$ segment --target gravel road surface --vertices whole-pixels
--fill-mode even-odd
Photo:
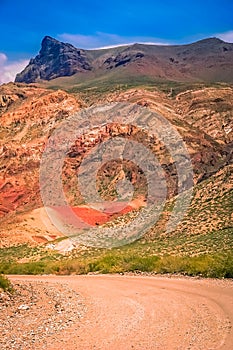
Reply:
[[[31,300],[32,304],[26,300],[15,302],[14,311],[10,302],[7,308],[2,300],[0,321],[5,327],[5,335],[2,339],[1,349],[89,350],[150,350],[155,349],[160,350],[201,350],[216,349],[233,350],[233,280],[225,280],[197,279],[178,277],[126,276],[114,275],[89,275],[87,276],[10,276],[11,281],[17,284],[27,286],[34,290],[33,294],[37,300]],[[43,294],[38,298],[38,292]],[[37,323],[33,322],[37,316]],[[33,338],[29,335],[33,332]]]

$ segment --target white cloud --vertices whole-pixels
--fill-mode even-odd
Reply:
[[[21,59],[21,60],[9,62],[7,57],[4,53],[0,53],[0,84],[6,83],[12,81],[14,81],[16,74],[23,70],[26,66],[28,64],[29,60],[25,60]]]
[[[131,36],[118,36],[120,35],[98,32],[93,35],[86,35],[74,34],[64,33],[58,35],[58,40],[68,42],[74,45],[74,46],[86,49],[95,49],[115,47],[120,46],[129,45],[135,43],[141,43],[159,45],[169,45],[169,43],[159,39],[151,37]]]
[[[215,36],[221,39],[226,42],[231,43],[233,43],[233,30],[231,31],[230,31],[222,33],[215,34]]]
[[[1,53],[0,54],[0,66],[4,64],[7,60],[7,56],[5,54]]]

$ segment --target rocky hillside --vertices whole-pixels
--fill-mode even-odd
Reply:
[[[228,43],[216,38],[211,38],[199,41],[192,44],[184,45],[164,46],[137,44],[109,49],[93,50],[86,50],[78,49],[69,44],[60,42],[50,37],[46,36],[43,40],[39,54],[29,62],[28,66],[20,73],[16,77],[16,82],[31,83],[43,80],[52,80],[59,77],[71,76],[75,75],[75,83],[85,80],[91,80],[94,78],[110,80],[115,76],[116,81],[122,73],[123,76],[142,77],[149,79],[180,81],[208,81],[213,82],[218,81],[233,82],[233,44]]]
[[[43,224],[41,218],[45,216],[41,207],[41,203],[38,178],[41,155],[51,131],[70,115],[84,107],[84,103],[80,96],[71,94],[60,90],[52,91],[37,85],[28,85],[16,83],[0,86],[0,117],[1,121],[0,134],[0,164],[1,168],[0,189],[0,213],[2,223],[0,233],[2,246],[26,242],[42,242],[53,239],[59,235],[53,227]],[[169,120],[185,140],[192,161],[194,173],[194,179],[197,189],[194,205],[189,214],[192,227],[198,227],[199,232],[204,231],[200,229],[201,222],[202,204],[208,202],[208,193],[219,202],[219,213],[223,212],[226,201],[231,192],[230,179],[229,173],[232,162],[232,146],[233,110],[232,105],[233,89],[228,87],[187,90],[173,97],[158,90],[148,91],[144,89],[133,89],[122,92],[108,93],[94,104],[106,102],[126,101],[144,106],[162,115]],[[118,125],[105,125],[94,131],[90,130],[74,143],[65,160],[63,171],[63,184],[66,195],[71,205],[78,210],[84,211],[83,200],[77,188],[77,172],[79,165],[85,154],[100,142],[110,137],[118,135],[136,140],[148,147],[155,153],[165,171],[168,189],[168,199],[172,199],[177,190],[177,177],[174,161],[169,155],[169,151],[154,138],[149,137],[146,133],[131,127],[126,128]],[[115,195],[116,183],[126,175],[135,188],[135,195],[134,202],[130,204],[132,209],[137,202],[140,207],[147,194],[145,179],[140,169],[128,162],[115,161],[107,164],[99,172],[97,182],[101,195],[108,200],[113,199]],[[224,228],[229,227],[229,220],[222,219],[229,216],[230,205],[225,216],[219,214],[221,225],[216,220],[215,209],[213,205],[204,213],[212,212],[205,216],[209,229]],[[97,218],[95,223],[104,222],[102,218]],[[184,225],[179,229],[182,231],[189,228]],[[86,211],[83,216],[95,215]],[[208,189],[203,198],[201,192]],[[198,233],[195,228],[189,232]],[[197,211],[199,216],[194,216]]]
[[[79,101],[72,96],[60,90],[54,92],[36,87],[28,87],[24,85],[7,84],[0,87],[0,110],[2,111],[0,115],[1,121],[0,133],[1,137],[0,145],[1,155],[1,171],[0,186],[1,190],[0,199],[0,217],[21,206],[22,207],[40,202],[38,182],[38,171],[42,152],[50,131],[55,124],[80,109],[81,105]]]

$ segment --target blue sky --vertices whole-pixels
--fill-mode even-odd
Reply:
[[[188,43],[205,37],[216,36],[233,43],[233,0],[212,1],[206,0],[186,1],[178,0],[174,1],[168,0],[158,1],[154,0],[118,0],[117,2],[106,0],[92,1],[56,0],[43,0],[34,2],[27,0],[14,1],[6,0],[0,0],[0,83],[7,80],[27,62],[29,58],[35,56],[40,48],[40,42],[45,35],[50,35],[62,41],[69,42],[78,47],[87,48],[94,48],[134,42],[150,42],[170,44]]]

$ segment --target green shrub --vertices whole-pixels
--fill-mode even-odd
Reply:
[[[10,293],[13,289],[11,284],[9,280],[9,279],[2,275],[0,275],[0,289],[2,289],[4,291],[10,291]]]

